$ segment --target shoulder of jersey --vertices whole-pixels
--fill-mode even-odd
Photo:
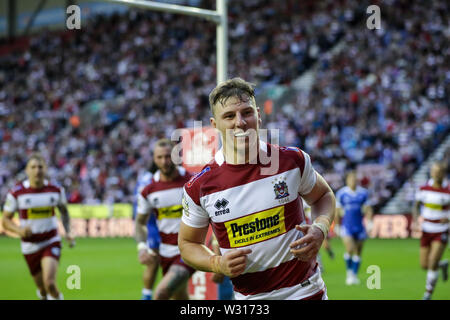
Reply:
[[[139,193],[146,193],[144,192],[148,193],[152,191],[151,190],[154,186],[155,185],[155,181],[154,181],[153,177],[152,177],[149,183],[144,186]]]
[[[25,189],[24,184],[23,186],[23,181],[19,181],[21,182],[16,183],[16,185],[12,188],[10,192],[13,193],[15,193],[23,189]]]
[[[186,188],[190,188],[194,186],[194,185],[198,185],[210,177],[211,177],[212,171],[213,171],[219,167],[213,158],[208,164],[203,167],[201,171],[192,176],[188,182],[185,185]]]
[[[271,145],[277,147],[279,150],[279,152],[285,155],[294,157],[298,158],[299,157],[303,158],[303,155],[300,148],[291,146],[285,146]]]

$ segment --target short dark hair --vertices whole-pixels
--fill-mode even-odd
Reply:
[[[247,99],[254,99],[255,95],[254,91],[255,85],[242,79],[242,78],[237,77],[225,81],[216,86],[212,91],[209,96],[209,102],[211,111],[214,117],[215,116],[214,107],[219,101],[222,105],[231,97],[237,97],[243,101],[247,101]]]

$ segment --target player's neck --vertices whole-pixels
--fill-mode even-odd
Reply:
[[[33,180],[29,179],[30,184],[30,188],[35,189],[39,189],[43,187],[44,185],[44,181],[38,180]]]
[[[257,163],[258,152],[251,152],[248,150],[237,150],[232,146],[228,147],[224,143],[223,151],[225,162],[232,165],[238,165],[252,163]],[[259,140],[256,147],[256,150],[259,150]]]
[[[162,173],[160,170],[160,180],[163,182],[167,182],[174,181],[179,175],[179,173],[177,169],[175,169],[172,173],[168,174],[169,175]]]
[[[435,178],[432,185],[433,188],[440,189],[442,188],[442,181],[437,181]]]

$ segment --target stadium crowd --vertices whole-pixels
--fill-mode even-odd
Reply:
[[[170,135],[175,128],[192,127],[194,119],[209,125],[208,94],[215,85],[215,26],[208,22],[189,17],[131,10],[126,15],[100,16],[90,22],[79,31],[63,33],[56,37],[54,33],[41,33],[31,37],[28,49],[0,57],[0,195],[2,200],[24,167],[27,154],[34,150],[40,150],[49,163],[49,175],[65,187],[70,203],[131,202],[137,176],[151,166],[150,150],[157,139]],[[289,84],[317,61],[320,65],[313,89],[308,94],[300,93],[294,107],[264,126],[284,128],[284,143],[301,147],[313,157],[319,172],[341,172],[353,165],[367,162],[384,164],[390,170],[392,179],[383,183],[389,194],[398,187],[449,129],[448,117],[450,73],[449,66],[449,5],[444,1],[434,1],[430,4],[392,0],[382,2],[382,30],[368,30],[365,25],[367,1],[346,0],[338,1],[243,1],[231,0],[229,6],[229,75],[242,77],[263,87],[273,84]],[[335,56],[329,54],[330,49],[342,40],[345,48]]]

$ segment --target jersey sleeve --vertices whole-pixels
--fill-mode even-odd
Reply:
[[[15,198],[11,192],[9,192],[6,197],[5,203],[3,209],[6,213],[7,212],[13,213],[17,211],[18,207],[17,199]]]
[[[415,196],[415,201],[418,202],[423,202],[422,189],[423,188],[420,188],[416,189],[415,195],[414,198]]]
[[[144,196],[141,191],[137,196],[137,214],[146,214],[150,213],[152,208],[148,200]]]
[[[299,189],[298,191],[300,195],[305,195],[311,192],[311,191],[316,183],[317,179],[316,173],[311,163],[310,156],[306,153],[304,151],[300,150],[303,156],[304,160],[304,166],[300,181]]]
[[[199,205],[194,201],[184,187],[183,190],[182,204],[183,208],[182,222],[187,225],[191,227],[198,228],[202,228],[208,226],[209,222],[209,216],[207,212]]]

